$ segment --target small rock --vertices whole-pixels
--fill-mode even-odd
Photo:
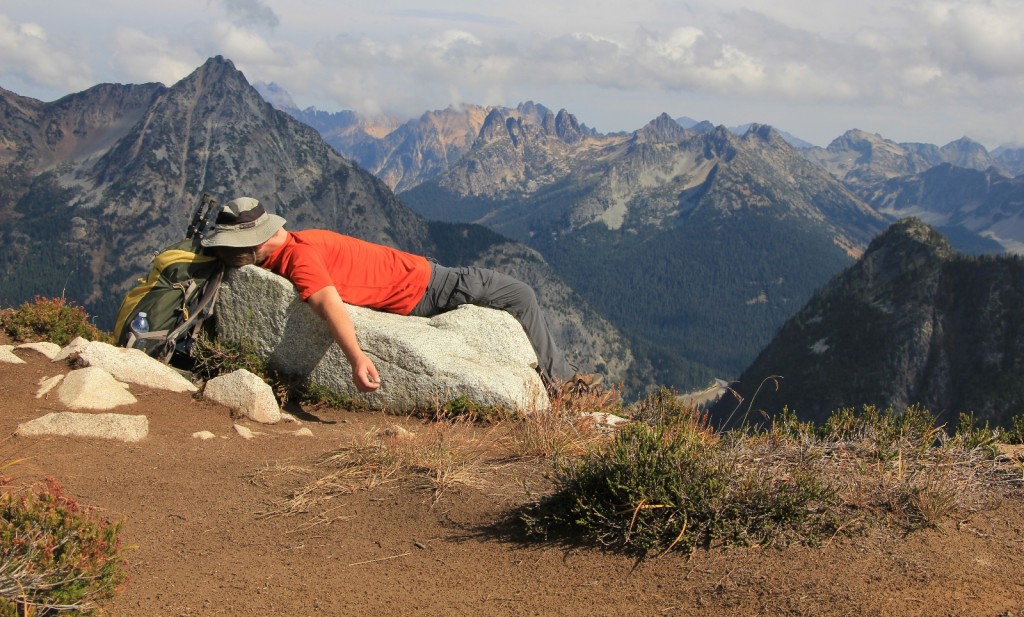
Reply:
[[[13,353],[14,346],[10,345],[0,345],[0,362],[15,364],[23,364],[27,362]]]
[[[204,397],[238,412],[250,419],[265,424],[273,424],[279,422],[282,416],[271,386],[256,375],[244,369],[239,369],[227,375],[223,375],[208,381],[204,389]]]
[[[148,419],[143,415],[129,415],[109,413],[96,414],[67,412],[56,412],[20,425],[17,430],[19,435],[28,436],[51,435],[109,439],[128,442],[138,442],[148,435]]]
[[[97,367],[87,367],[79,370],[72,371],[63,379],[58,392],[60,400],[63,404],[73,409],[109,409],[123,405],[134,404],[138,400],[130,393],[126,391],[124,386],[106,371]]]
[[[619,428],[623,425],[629,423],[629,419],[609,413],[601,412],[590,412],[581,414],[581,417],[589,419],[593,421],[596,427],[605,430],[611,430]]]
[[[40,387],[35,396],[37,399],[43,397],[59,383],[62,381],[65,375],[62,374],[42,379],[38,382]]]
[[[383,435],[399,439],[409,439],[415,437],[416,434],[403,427],[396,425],[390,425],[382,431]]]
[[[215,438],[216,436],[215,434],[209,431],[199,431],[192,434],[192,437],[198,439],[203,440],[207,440]]]
[[[308,427],[304,427],[292,432],[292,435],[302,437],[314,437],[313,433]]]
[[[247,427],[235,423],[234,428],[237,434],[246,440],[250,440],[256,437],[255,436],[254,432]]]
[[[61,347],[55,343],[49,342],[34,342],[21,344],[16,347],[18,349],[29,349],[42,354],[51,360],[61,351]]]

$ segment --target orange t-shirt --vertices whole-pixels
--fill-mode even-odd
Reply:
[[[303,301],[327,286],[333,285],[346,303],[404,315],[410,314],[426,291],[431,271],[428,261],[422,257],[327,230],[305,230],[297,232],[290,232],[284,245],[267,258],[261,266],[291,280]]]

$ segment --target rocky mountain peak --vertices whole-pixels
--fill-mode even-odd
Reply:
[[[709,158],[714,158],[726,161],[731,161],[741,147],[741,143],[738,137],[725,127],[720,125],[704,135],[703,139],[705,156]]]
[[[913,253],[921,251],[927,252],[941,258],[947,258],[953,254],[953,250],[948,240],[933,228],[916,217],[908,217],[899,220],[891,225],[871,242],[864,255],[866,259],[874,253],[886,250]]]
[[[683,140],[687,134],[686,130],[667,113],[663,113],[633,134],[633,140],[636,142],[670,142]]]
[[[787,149],[791,147],[778,131],[771,126],[766,124],[754,124],[749,125],[747,130],[743,135],[743,139],[748,142],[755,140],[769,147]]]
[[[555,120],[556,132],[559,137],[567,143],[573,144],[581,140],[584,134],[581,126],[574,115],[562,108],[558,113]]]
[[[923,269],[930,270],[953,256],[954,252],[948,240],[936,230],[914,216],[899,220],[890,226],[870,243],[859,264],[865,275],[875,285],[879,284],[881,279],[897,276],[903,278]]]
[[[966,137],[963,137],[939,148],[942,160],[957,166],[982,170],[996,165],[997,163],[983,145]]]
[[[847,131],[842,135],[831,142],[826,149],[833,152],[839,151],[839,152],[852,150],[869,156],[874,147],[885,140],[879,135],[874,134],[858,129],[852,129]]]
[[[507,132],[505,120],[506,120],[505,114],[498,108],[492,108],[485,119],[479,133],[479,140],[484,143],[495,141],[503,138],[507,136]]]
[[[208,105],[230,107],[234,105],[243,105],[251,110],[270,107],[259,94],[257,90],[250,85],[242,72],[236,68],[233,62],[220,56],[216,56],[209,59],[194,72],[173,86],[173,91],[205,98]]]
[[[548,116],[553,115],[552,111],[544,105],[536,103],[532,101],[526,101],[518,105],[511,115],[519,117],[526,123],[539,126],[544,124],[544,119]]]

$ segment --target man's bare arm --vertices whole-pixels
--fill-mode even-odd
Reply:
[[[350,315],[335,287],[329,286],[314,293],[307,301],[316,313],[327,323],[333,337],[347,358],[353,370],[353,382],[359,391],[368,392],[376,390],[380,385],[380,378],[373,363],[360,347]]]

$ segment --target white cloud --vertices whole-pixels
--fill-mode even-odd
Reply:
[[[997,0],[945,3],[926,7],[927,22],[933,29],[930,33],[930,43],[938,59],[951,70],[974,75],[979,78],[988,78],[1014,75],[1019,77],[1024,71],[1024,4]]]
[[[242,25],[251,26],[264,26],[270,28],[275,28],[280,25],[280,20],[274,10],[261,0],[220,0],[220,4],[232,18]]]
[[[286,64],[292,55],[285,45],[273,45],[260,35],[248,28],[225,23],[220,23],[212,25],[211,30],[218,50],[217,54],[222,55],[240,64],[277,66],[282,64]]]
[[[205,60],[189,47],[178,44],[166,37],[154,37],[135,29],[126,27],[116,27],[111,45],[116,52],[113,56],[121,73],[136,82],[156,81],[170,85],[190,74]]]
[[[80,58],[58,44],[51,42],[45,29],[37,23],[19,23],[0,13],[0,75],[6,76],[5,83],[12,79],[31,87],[35,86],[47,91],[59,90],[72,91],[83,89],[93,85],[90,67]]]
[[[898,128],[958,123],[994,134],[1017,126],[1006,102],[1024,97],[1024,3],[1019,0],[879,0],[786,0],[755,4],[749,0],[637,0],[631,4],[612,0],[523,0],[482,3],[463,0],[439,0],[428,8],[412,0],[378,0],[357,10],[332,0],[179,0],[173,5],[130,3],[126,0],[97,0],[87,5],[69,0],[47,0],[48,11],[38,11],[29,0],[9,0],[0,16],[0,83],[10,89],[76,91],[100,81],[177,81],[214,54],[229,58],[252,80],[274,81],[290,91],[297,102],[327,109],[387,110],[410,116],[451,103],[518,103],[503,97],[527,97],[556,107],[573,101],[577,115],[627,123],[635,116],[650,119],[662,111],[694,116],[688,105],[708,104],[712,121],[729,123],[725,109],[753,122],[792,118],[794,132],[820,114],[819,125],[835,125],[838,136],[857,109],[867,116],[860,127],[885,132],[883,122]],[[637,128],[620,123],[603,130]]]

